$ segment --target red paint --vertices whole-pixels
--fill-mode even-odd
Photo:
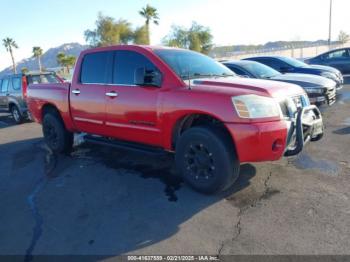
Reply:
[[[23,99],[26,100],[27,96],[27,89],[28,87],[27,80],[26,76],[22,76],[22,91]]]
[[[133,142],[137,142],[161,147],[172,152],[172,141],[173,131],[179,121],[192,114],[204,114],[212,116],[223,123],[231,135],[241,162],[254,162],[276,160],[282,156],[286,143],[287,130],[285,122],[279,118],[261,119],[243,119],[237,116],[230,97],[239,95],[250,94],[273,97],[282,95],[286,96],[304,94],[303,90],[293,85],[294,88],[286,88],[286,83],[238,78],[234,79],[211,79],[194,81],[190,90],[185,82],[176,75],[153,51],[156,47],[146,47],[127,45],[93,49],[82,52],[77,61],[73,76],[72,83],[31,85],[28,90],[28,104],[34,118],[37,122],[41,123],[43,106],[50,104],[58,109],[67,129],[73,132],[86,132],[115,138]],[[96,51],[129,50],[141,53],[155,64],[163,75],[162,87],[134,87],[110,85],[87,85],[79,83],[80,67],[84,55]],[[119,93],[117,97],[109,97],[105,95],[106,91]],[[75,95],[71,91],[76,89],[80,90],[81,94]]]

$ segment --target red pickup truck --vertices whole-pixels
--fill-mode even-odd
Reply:
[[[37,122],[42,123],[44,138],[51,149],[56,152],[68,151],[72,146],[74,133],[80,132],[87,133],[86,139],[100,143],[149,152],[174,152],[178,172],[190,186],[203,193],[213,193],[223,190],[232,185],[239,175],[240,163],[278,160],[283,156],[297,155],[308,141],[318,141],[323,136],[323,126],[322,117],[317,107],[310,105],[307,95],[299,86],[273,81],[237,78],[229,69],[210,58],[201,54],[187,50],[159,47],[123,45],[110,47],[92,49],[82,52],[76,63],[72,83],[44,84],[31,85],[28,89],[28,105],[33,117]]]

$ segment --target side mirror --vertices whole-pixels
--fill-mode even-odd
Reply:
[[[134,74],[134,81],[135,85],[140,85],[140,86],[144,85],[145,73],[145,68],[141,67],[142,68],[136,68]]]
[[[162,80],[162,76],[160,72],[157,70],[147,70],[146,68],[142,67],[135,69],[134,78],[135,85],[142,86],[151,86],[160,87],[161,85]]]

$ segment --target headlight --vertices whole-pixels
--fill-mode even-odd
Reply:
[[[332,73],[328,72],[324,72],[320,74],[322,75],[321,76],[331,79],[337,81],[338,79],[336,75]]]
[[[277,103],[273,98],[266,97],[255,95],[241,95],[243,96],[232,97],[232,101],[235,108],[238,114],[242,118],[249,118],[251,119],[258,118],[281,117],[281,111],[280,107]]]
[[[304,90],[308,93],[318,94],[322,94],[324,93],[324,89],[322,88],[312,88],[304,87]]]

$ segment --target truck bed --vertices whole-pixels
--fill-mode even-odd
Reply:
[[[69,97],[70,83],[59,83],[55,84],[33,84],[28,86],[28,96],[27,103],[29,104],[32,111],[32,116],[37,122],[42,123],[42,110],[43,106],[52,106],[56,107],[59,111],[67,126],[67,128],[71,129],[67,123],[71,123],[69,105]]]

